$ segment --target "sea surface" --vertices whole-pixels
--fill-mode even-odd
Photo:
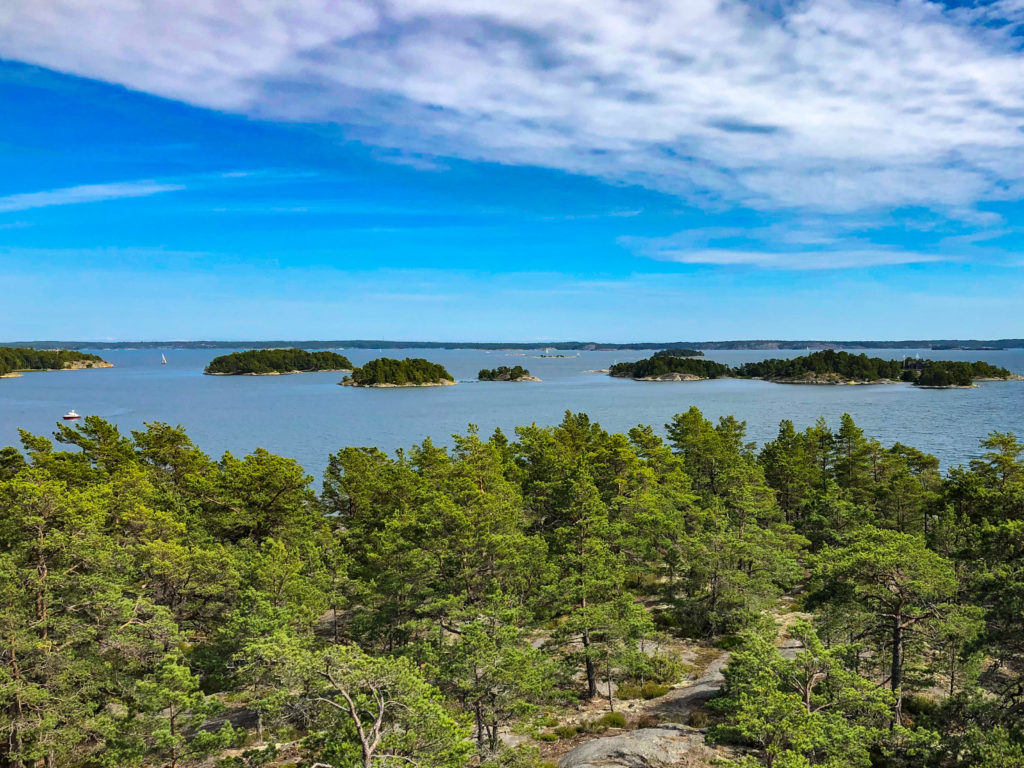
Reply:
[[[392,357],[423,357],[443,364],[459,381],[458,386],[415,389],[365,389],[337,386],[341,373],[315,373],[281,376],[203,376],[203,368],[210,359],[229,350],[172,349],[168,350],[98,350],[114,369],[26,373],[20,378],[0,379],[0,446],[18,443],[18,428],[49,436],[67,410],[102,416],[126,432],[156,421],[184,426],[198,447],[217,458],[226,450],[241,456],[259,447],[297,460],[313,475],[320,476],[329,454],[345,446],[375,446],[388,451],[407,447],[429,436],[437,443],[450,444],[450,435],[475,423],[486,437],[498,426],[510,435],[518,424],[558,424],[566,410],[586,413],[608,430],[624,431],[638,424],[651,424],[660,431],[672,416],[695,405],[710,419],[731,414],[746,422],[749,439],[761,444],[775,437],[781,419],[790,419],[801,429],[823,416],[836,428],[841,414],[849,412],[866,433],[888,445],[898,440],[936,455],[947,468],[981,455],[979,441],[994,430],[1024,435],[1024,381],[982,383],[975,389],[925,390],[902,384],[862,386],[805,386],[730,379],[695,382],[635,382],[588,371],[649,356],[650,352],[582,352],[570,357],[539,357],[545,353],[465,350],[389,350],[382,354]],[[1024,349],[992,351],[873,350],[866,354],[895,358],[918,355],[935,359],[985,360],[1024,376]],[[544,381],[537,383],[475,382],[478,369],[520,364]],[[706,358],[729,364],[806,354],[798,351],[709,351]],[[381,355],[376,350],[345,350],[356,366]]]

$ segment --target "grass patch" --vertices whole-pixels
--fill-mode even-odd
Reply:
[[[619,687],[617,691],[618,697],[622,699],[639,699],[648,700],[661,697],[668,693],[670,687],[664,684],[652,681],[647,681],[641,684],[633,683],[626,683]]]
[[[580,725],[568,724],[570,725],[559,726],[554,729],[554,733],[561,739],[571,739],[583,731],[583,729]]]

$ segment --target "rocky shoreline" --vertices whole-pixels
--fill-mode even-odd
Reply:
[[[17,378],[23,376],[24,373],[36,373],[94,369],[107,368],[113,368],[114,365],[105,361],[73,361],[60,368],[30,369],[26,369],[14,371],[4,374],[0,374],[0,378]]]
[[[711,380],[707,377],[703,377],[687,373],[671,372],[654,376],[650,376],[635,378],[634,381],[659,382],[687,382]]]
[[[339,373],[349,373],[352,369],[341,368],[341,369],[296,370],[287,371],[255,372],[212,372],[204,371],[204,375],[213,376],[274,376],[324,372]]]
[[[412,388],[429,387],[452,386],[457,383],[452,380],[443,380],[418,384],[411,383],[405,384],[384,383],[364,384],[360,384],[350,379],[346,379],[338,383],[339,386],[344,386],[362,388]]]
[[[862,385],[874,385],[897,384],[902,382],[891,379],[861,380],[844,377],[834,374],[811,374],[805,376],[790,378],[770,378],[756,379],[773,383],[802,385],[823,386]]]
[[[113,364],[106,361],[94,361],[86,360],[84,361],[74,361],[66,364],[63,368],[57,369],[42,369],[45,370],[81,370],[97,368],[114,368]]]

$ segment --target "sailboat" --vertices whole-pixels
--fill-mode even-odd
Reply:
[[[167,365],[167,360],[164,354],[161,355],[162,361],[162,365]]]

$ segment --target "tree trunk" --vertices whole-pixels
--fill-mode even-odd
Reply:
[[[478,751],[483,752],[485,744],[485,726],[484,726],[482,710],[480,702],[476,702],[474,710],[477,734],[477,743]]]
[[[901,613],[897,612],[893,619],[892,634],[892,659],[890,685],[896,697],[896,702],[894,708],[894,724],[900,724],[902,717],[902,674],[904,658],[904,630]]]
[[[589,650],[591,644],[588,630],[584,630],[582,634],[582,641],[585,651],[585,662],[588,690],[588,698],[593,699],[597,694],[596,671],[594,663],[590,655]]]
[[[610,657],[607,663],[606,673],[608,690],[609,711],[614,713],[614,701],[612,685],[612,671]]]
[[[174,706],[171,704],[169,710],[169,729],[172,739],[171,748],[171,763],[170,768],[178,768],[178,762],[177,749],[175,741],[176,735],[176,727]]]

